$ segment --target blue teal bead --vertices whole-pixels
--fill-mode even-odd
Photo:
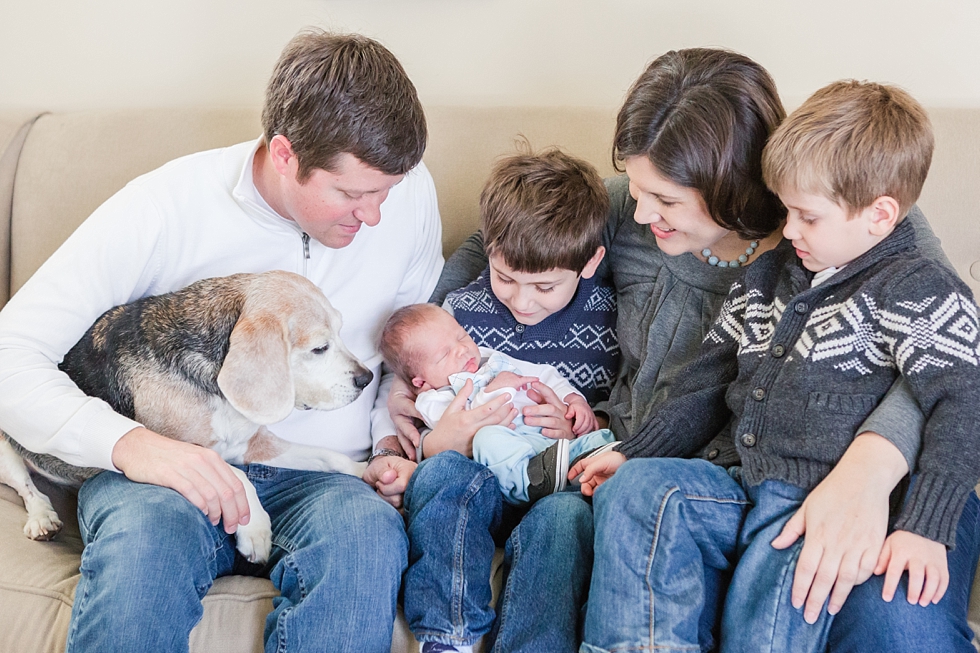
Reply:
[[[743,264],[747,262],[749,256],[745,255],[741,255],[738,257],[738,261]]]
[[[735,260],[728,262],[728,267],[731,268],[736,268],[740,266],[740,265],[739,261]]]
[[[707,248],[706,248],[701,251],[702,257],[703,255],[706,259],[707,258],[711,256],[711,250]]]
[[[708,263],[713,266],[715,266],[719,264],[719,258],[716,256],[710,256],[708,259]]]

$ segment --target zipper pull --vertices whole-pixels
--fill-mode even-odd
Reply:
[[[307,233],[303,232],[302,236],[304,256],[308,261],[310,258],[310,249],[309,245],[310,241],[310,237]]]

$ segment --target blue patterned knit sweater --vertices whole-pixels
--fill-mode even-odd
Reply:
[[[520,324],[494,294],[490,286],[490,275],[488,267],[471,285],[448,294],[444,305],[479,346],[491,348],[519,359],[534,363],[552,365],[577,389],[583,394],[591,405],[608,398],[611,387],[617,376],[620,354],[616,330],[616,298],[614,288],[596,281],[596,277],[581,279],[575,295],[565,308],[532,327]]]

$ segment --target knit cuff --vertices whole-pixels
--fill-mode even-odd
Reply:
[[[913,479],[913,487],[907,498],[898,520],[895,525],[895,529],[909,531],[945,545],[951,550],[955,547],[957,525],[969,493],[973,489],[971,485],[930,473],[920,473]]]
[[[628,459],[643,457],[653,457],[665,455],[661,447],[657,446],[658,440],[666,429],[666,425],[660,420],[656,418],[646,425],[631,438],[622,442],[617,446],[616,450],[621,453]]]

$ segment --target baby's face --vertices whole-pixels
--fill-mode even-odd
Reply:
[[[476,372],[481,362],[479,348],[465,330],[445,311],[433,312],[433,317],[417,327],[411,337],[409,344],[420,362],[419,372],[413,379],[413,385],[420,390],[426,390],[443,387],[449,385],[449,375],[461,372]]]

